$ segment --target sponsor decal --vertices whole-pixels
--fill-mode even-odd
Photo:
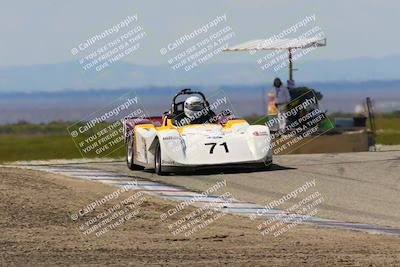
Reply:
[[[167,136],[162,138],[164,139],[162,140],[178,140],[181,138],[178,136]]]
[[[254,131],[253,134],[255,136],[267,136],[268,134],[268,132],[266,131]]]

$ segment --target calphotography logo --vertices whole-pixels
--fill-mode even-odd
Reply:
[[[316,181],[315,180],[308,181],[303,185],[292,191],[278,200],[274,200],[268,203],[263,209],[259,209],[256,213],[251,215],[250,219],[254,220],[260,217],[268,217],[264,221],[257,226],[257,228],[263,236],[270,235],[277,237],[291,229],[297,225],[308,221],[312,217],[317,215],[318,211],[318,206],[324,202],[324,199],[319,192],[312,189],[316,186]],[[293,202],[304,194],[308,194],[308,195],[287,209],[282,211],[277,211],[279,206],[281,206],[287,202]],[[276,211],[271,217],[271,211],[275,210]],[[310,190],[315,192],[310,194]]]
[[[160,54],[164,56],[169,56],[168,62],[172,69],[175,70],[182,69],[186,71],[186,72],[192,70],[205,63],[215,56],[219,55],[224,49],[228,48],[230,39],[231,39],[235,36],[235,32],[232,30],[231,26],[227,25],[227,15],[223,14],[214,18],[207,23],[189,33],[183,35],[174,41],[168,44],[160,49]]]
[[[137,24],[138,20],[138,14],[129,15],[120,22],[89,38],[75,47],[71,49],[71,54],[75,56],[79,54],[80,56],[79,62],[84,71],[94,69],[99,72],[107,68],[129,55],[131,55],[141,47],[140,43],[147,35],[142,26]],[[86,53],[86,56],[81,54]]]
[[[123,146],[125,139],[123,124],[122,120],[127,117],[134,117],[138,120],[142,120],[147,118],[146,112],[138,97],[134,92],[130,92],[113,101],[108,105],[84,118],[80,122],[70,125],[68,128],[69,133],[80,152],[83,157],[89,157],[94,154],[97,157],[104,157],[109,155]]]

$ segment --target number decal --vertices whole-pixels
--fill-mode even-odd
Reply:
[[[229,150],[226,142],[223,143],[219,145],[222,146],[224,146],[226,154],[227,153],[229,153]]]
[[[210,152],[208,153],[213,154],[214,149],[217,143],[207,143],[204,145],[211,145]]]
[[[218,144],[216,143],[205,143],[206,146],[209,145],[211,146],[210,151],[210,152],[208,153],[213,154],[215,146]],[[225,142],[221,144],[218,145],[225,147],[224,148],[226,153],[229,153],[229,150],[226,142]]]

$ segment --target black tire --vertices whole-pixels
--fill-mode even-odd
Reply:
[[[129,136],[127,141],[126,144],[126,160],[128,168],[132,170],[143,170],[144,168],[142,166],[134,164],[134,153],[133,144],[133,140],[132,136]]]
[[[265,170],[272,170],[273,168],[273,162],[271,159],[269,162],[265,161],[263,165],[265,166],[261,167]]]
[[[159,141],[157,140],[155,151],[155,158],[154,156],[155,162],[155,173],[158,175],[163,175],[167,174],[163,171],[162,165],[161,154],[161,149]]]

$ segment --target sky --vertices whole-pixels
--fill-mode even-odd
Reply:
[[[338,60],[351,58],[368,57],[376,58],[394,55],[399,55],[400,36],[397,28],[400,23],[400,1],[390,0],[317,1],[303,0],[296,1],[282,0],[277,1],[263,0],[220,0],[184,1],[174,0],[118,1],[90,0],[86,1],[22,0],[7,1],[1,0],[0,19],[0,32],[2,39],[0,43],[0,66],[13,66],[57,63],[77,60],[71,53],[71,49],[94,35],[116,24],[129,15],[138,14],[138,22],[143,28],[147,35],[138,54],[134,52],[123,60],[131,63],[149,65],[167,64],[166,58],[159,53],[160,49],[184,34],[190,32],[218,16],[226,15],[227,19],[226,23],[236,33],[230,44],[238,44],[249,40],[265,38],[282,31],[308,16],[316,15],[315,24],[322,29],[328,41],[328,45],[307,56],[307,60],[318,60],[329,59]],[[212,62],[250,62],[255,60],[250,55],[238,53],[225,54],[212,58]]]

